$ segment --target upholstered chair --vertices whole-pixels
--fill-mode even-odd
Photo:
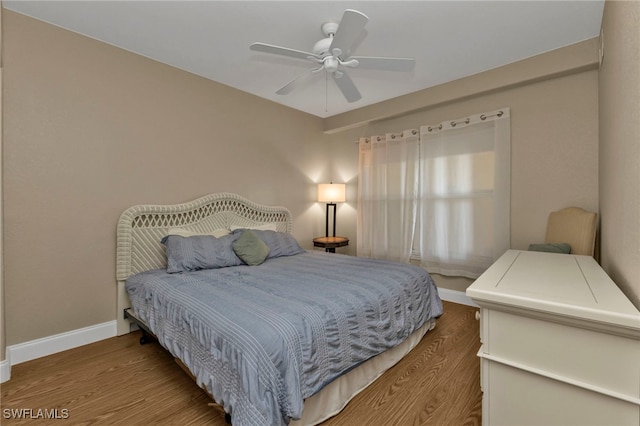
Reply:
[[[571,247],[571,254],[594,256],[596,235],[597,213],[587,211],[581,208],[575,207],[569,207],[550,213],[547,225],[545,243],[568,243]]]

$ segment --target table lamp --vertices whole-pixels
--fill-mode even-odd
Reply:
[[[326,237],[329,237],[329,215],[330,207],[333,207],[333,235],[335,238],[336,232],[336,202],[345,202],[346,186],[345,184],[336,184],[330,183],[328,184],[318,184],[318,202],[323,202],[327,203],[326,208]]]

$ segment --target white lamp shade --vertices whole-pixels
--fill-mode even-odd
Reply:
[[[345,202],[346,196],[346,184],[335,184],[331,183],[329,184],[318,184],[318,202],[336,203],[337,202]]]

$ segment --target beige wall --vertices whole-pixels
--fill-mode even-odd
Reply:
[[[566,66],[575,56],[573,71],[556,72],[549,62],[555,55],[545,55],[527,60],[525,64],[516,64],[444,85],[451,89],[438,87],[411,95],[409,102],[413,104],[416,111],[395,116],[394,107],[403,105],[398,100],[377,104],[371,112],[372,116],[378,116],[382,110],[391,118],[369,122],[361,111],[332,119],[343,128],[331,131],[331,151],[335,159],[334,166],[342,175],[349,177],[349,208],[339,208],[339,224],[350,224],[344,232],[354,240],[349,252],[355,253],[355,206],[357,187],[357,146],[354,142],[360,137],[399,131],[494,110],[504,107],[511,107],[512,156],[511,163],[511,248],[526,249],[530,243],[543,241],[549,212],[568,206],[579,206],[592,211],[598,211],[598,98],[597,43],[590,41],[562,50]],[[471,281],[462,279],[447,279],[437,276],[436,281],[440,287],[464,291]],[[434,101],[452,92],[457,94],[446,102]],[[348,121],[348,117],[364,123],[354,127]],[[488,93],[484,90],[487,86],[495,87]],[[500,81],[509,83],[500,89]]]
[[[611,277],[640,310],[640,2],[606,1],[603,19],[604,55],[599,77],[600,115],[600,179],[601,251],[602,265]]]
[[[254,201],[287,206],[294,216],[294,234],[304,247],[311,248],[311,240],[323,228],[322,207],[315,202],[314,181],[328,179],[321,120],[236,90],[15,13],[4,10],[4,129],[5,285],[7,346],[116,319],[115,232],[118,216],[128,206],[141,203],[178,203],[217,191],[236,192]]]

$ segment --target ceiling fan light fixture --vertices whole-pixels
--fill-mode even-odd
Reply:
[[[324,65],[326,70],[331,73],[335,72],[338,68],[339,63],[337,59],[335,57],[329,56],[324,59]]]

